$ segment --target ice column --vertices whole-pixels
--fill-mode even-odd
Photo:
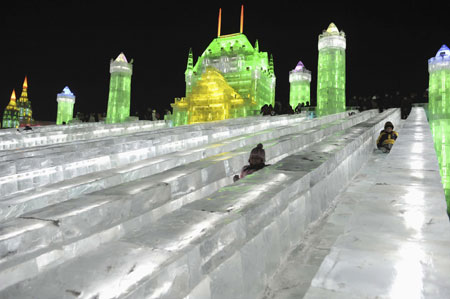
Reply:
[[[446,45],[442,45],[435,57],[428,59],[429,83],[429,119],[434,141],[435,148],[438,156],[442,181],[445,192],[447,203],[447,211],[450,213],[450,152],[450,50]]]
[[[110,66],[110,71],[111,75],[106,123],[117,123],[124,122],[130,115],[130,100],[131,86],[132,66],[132,62],[129,64],[123,52],[116,59],[111,61]]]
[[[294,70],[290,71],[289,75],[290,89],[290,104],[293,110],[296,108],[298,104],[304,103],[306,106],[306,102],[310,102],[310,92],[311,72],[305,68],[303,63],[300,60]]]
[[[57,113],[57,119],[56,124],[61,125],[64,121],[66,124],[73,119],[73,111],[75,100],[75,95],[70,91],[69,87],[66,86],[63,90],[63,92],[58,94],[57,95],[58,108]]]
[[[346,42],[345,33],[337,28],[334,23],[331,23],[326,31],[319,35],[318,48],[319,52],[318,67],[317,94],[317,104],[316,111],[318,115],[324,115],[342,112],[346,110],[345,85],[345,56]]]

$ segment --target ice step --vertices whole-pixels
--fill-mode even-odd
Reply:
[[[58,223],[64,223],[64,221],[57,217],[53,217],[44,211],[43,213],[36,213],[30,218],[43,219],[52,219],[56,221],[58,221]],[[71,221],[70,220],[69,225],[73,229],[74,225],[76,228],[76,221]],[[53,226],[55,225],[51,222],[47,221],[47,226],[51,227],[53,224]],[[13,271],[11,270],[10,272],[6,271],[6,274],[7,272],[10,277]],[[250,193],[254,195],[255,191],[253,189]],[[310,164],[309,163],[309,167],[315,167],[314,165]],[[265,185],[269,185],[271,184],[270,182],[266,182]],[[281,144],[278,144],[279,147],[285,147]],[[102,238],[100,237],[96,239],[107,239],[104,237]],[[270,148],[268,149],[266,149],[266,151],[268,150],[270,156]],[[84,225],[85,221],[79,221]],[[293,163],[289,162],[286,164],[290,165]],[[358,133],[360,132],[355,132],[356,135],[360,134]],[[248,155],[248,153],[249,152],[245,151],[246,155]],[[28,274],[33,273],[28,271],[27,271]],[[300,159],[300,161],[304,162],[303,159]],[[306,164],[304,168],[305,169],[307,169]],[[126,233],[122,231],[124,230],[119,230],[123,233]],[[78,248],[80,246],[75,246],[75,248]],[[336,143],[337,142],[332,140],[332,142]],[[68,256],[70,256],[70,253],[67,253]],[[332,150],[329,148],[325,150]],[[282,165],[281,165],[281,167],[287,167]],[[199,169],[202,169],[202,167],[199,167]],[[97,217],[94,217],[94,219],[97,219]],[[30,239],[34,239],[32,238],[27,238]],[[69,249],[72,249],[70,246]],[[48,260],[48,258],[44,259],[47,260]],[[82,219],[86,219],[86,216],[85,218]],[[58,260],[61,261],[61,260],[62,259]],[[318,134],[313,134],[316,135]],[[69,237],[71,236],[66,236]]]
[[[277,116],[269,120],[262,118],[249,117],[244,123],[241,119],[236,120],[236,123],[244,125],[244,130],[239,130],[239,127],[234,123],[220,122],[202,124],[172,128],[161,128],[157,130],[132,132],[128,134],[117,136],[107,136],[90,140],[75,141],[57,144],[27,148],[0,151],[0,161],[12,160],[16,160],[20,158],[29,157],[36,155],[47,155],[52,153],[68,151],[79,151],[83,149],[99,146],[105,147],[111,144],[123,143],[129,140],[137,140],[155,137],[162,138],[160,137],[184,136],[184,134],[203,135],[209,135],[210,141],[214,141],[216,136],[222,139],[233,136],[233,131],[236,134],[246,133],[244,131],[249,129],[250,124],[264,128],[271,126],[275,126],[301,120],[303,117],[296,115],[295,117]],[[336,115],[342,118],[344,114]],[[228,135],[220,133],[227,133]]]
[[[1,293],[6,296],[29,298],[33,296],[49,298],[65,298],[75,294],[80,298],[91,298],[96,296],[108,298],[116,297],[139,298],[157,295],[161,298],[182,298],[189,294],[204,294],[206,298],[254,298],[261,293],[265,281],[275,270],[293,242],[301,236],[302,221],[314,221],[313,217],[307,216],[322,198],[316,199],[314,189],[322,189],[335,183],[343,183],[349,176],[349,169],[355,169],[365,158],[364,153],[373,148],[374,135],[385,118],[379,118],[379,122],[362,132],[356,130],[346,131],[347,140],[342,140],[340,149],[329,154],[324,167],[308,164],[304,167],[295,163],[304,163],[305,159],[293,159],[270,166],[203,200],[199,200],[163,217],[156,223],[137,233],[127,235],[120,240],[108,243],[91,252],[42,273],[36,277],[11,286]],[[323,179],[311,187],[311,172],[321,173]],[[329,140],[322,141],[322,145],[326,143],[335,143],[342,135],[338,134]],[[322,192],[332,197],[334,191]],[[346,185],[335,184],[337,190]],[[327,148],[322,146],[316,152]],[[340,155],[341,150],[348,155]],[[321,152],[325,157],[328,152]]]
[[[121,195],[125,201],[130,193],[134,196],[145,197],[145,193],[139,194],[140,190],[159,182],[170,183],[171,201],[166,203],[168,207],[160,207],[152,204],[152,208],[158,208],[163,212],[169,212],[185,203],[209,194],[231,181],[231,177],[234,173],[238,173],[248,157],[248,153],[254,145],[251,145],[234,151],[204,159],[184,166],[177,167],[165,172],[149,177],[94,193],[90,196],[84,196],[79,199],[75,199],[59,205],[54,205],[42,210],[25,214],[21,218],[7,222],[3,227],[8,234],[14,237],[11,239],[5,238],[2,243],[3,248],[0,252],[0,256],[12,257],[9,252],[14,252],[14,254],[27,253],[50,245],[45,238],[39,245],[17,242],[17,238],[25,238],[19,233],[25,231],[28,236],[34,235],[36,237],[25,237],[30,240],[39,238],[49,227],[35,226],[33,221],[26,222],[30,219],[45,219],[47,225],[51,227],[56,223],[69,223],[72,230],[83,231],[80,229],[76,230],[77,221],[71,219],[79,217],[79,223],[84,226],[87,221],[84,212],[89,215],[95,208],[99,214],[94,217],[97,221],[90,226],[91,233],[102,228],[97,226],[99,218],[108,216],[110,202],[106,199],[110,198],[114,210],[117,199],[113,195]],[[311,129],[301,134],[292,134],[266,143],[266,155],[269,162],[275,162],[281,159],[279,154],[283,149],[287,155],[289,150],[294,152],[321,139],[322,135],[318,133],[319,128],[323,133],[323,125],[315,130]],[[113,220],[105,220],[111,225],[127,219],[117,218]],[[63,239],[66,243],[72,238],[77,238],[81,236],[64,235]],[[68,207],[74,211],[61,214],[61,209],[66,211],[64,207]],[[338,131],[342,123],[340,122],[329,127],[335,127]],[[350,124],[363,116],[351,119],[345,122]],[[91,201],[103,203],[92,205]],[[69,222],[65,219],[65,215],[69,215]],[[17,234],[11,233],[16,227]],[[90,231],[84,231],[84,235],[88,235]],[[58,243],[62,240],[49,240]],[[77,209],[83,212],[77,213]]]
[[[149,131],[160,128],[165,128],[169,125],[163,121],[141,121],[137,122],[116,124],[92,123],[87,123],[65,126],[54,126],[36,127],[30,132],[25,131],[20,133],[15,130],[3,130],[0,133],[0,150],[9,150],[47,145],[70,142],[79,140],[84,141],[103,137],[124,135],[136,132],[145,131]],[[249,117],[239,119],[227,120],[219,122],[198,124],[189,126],[191,130],[201,130],[213,127],[218,128],[222,126],[232,126],[246,123],[249,121],[260,121],[262,117]],[[278,116],[277,119],[286,118],[286,116]]]
[[[7,131],[11,134],[5,134],[0,136],[0,150],[4,150],[60,143],[76,140],[87,140],[104,136],[121,135],[133,132],[147,130],[151,130],[168,126],[164,121],[157,121],[153,122],[147,121],[140,122],[108,125],[100,123],[90,125],[74,126],[70,126],[64,127],[60,126],[47,128],[36,128],[29,132],[25,131],[20,133],[16,131]]]
[[[22,192],[6,197],[0,201],[0,219],[5,220],[22,214],[32,210],[46,206],[49,202],[62,201],[84,194],[107,188],[112,186],[144,177],[184,164],[199,160],[206,157],[235,149],[250,144],[254,145],[259,142],[279,136],[301,131],[315,125],[322,125],[329,120],[325,118],[323,119],[315,119],[297,124],[293,124],[279,128],[269,129],[244,136],[233,137],[216,144],[209,145],[170,154],[133,163],[129,165],[110,170],[102,171],[81,176],[58,183],[26,192]],[[368,112],[349,118],[349,126],[359,119],[368,117],[372,114]],[[317,134],[323,134],[325,131],[321,131]],[[52,175],[51,172],[46,175]],[[51,193],[51,197],[47,196]]]
[[[109,145],[108,143],[115,140],[106,140],[105,144],[101,144],[103,140],[90,144],[78,146],[65,151],[61,153],[50,153],[45,149],[39,151],[40,155],[21,159],[16,153],[13,157],[15,162],[2,163],[3,173],[10,174],[0,178],[0,196],[6,196],[22,190],[34,188],[69,179],[81,175],[117,167],[133,162],[176,151],[187,149],[214,141],[222,140],[226,135],[216,136],[215,131],[193,132],[188,131],[179,136],[169,136],[162,132],[152,132],[151,136],[158,138],[149,140],[139,140],[135,143]],[[299,117],[294,117],[287,120],[283,118],[276,118],[272,121],[264,125],[257,123],[249,123],[243,131],[241,128],[228,132],[227,136],[232,137],[244,131],[248,133],[258,131],[283,125],[296,123],[304,119]]]

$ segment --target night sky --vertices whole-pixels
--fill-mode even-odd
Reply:
[[[109,62],[123,51],[128,59],[134,58],[134,70],[132,80],[131,105],[132,113],[150,107],[162,110],[170,107],[174,97],[185,96],[184,74],[189,48],[192,47],[195,61],[216,36],[218,11],[222,6],[222,35],[239,32],[240,4],[245,5],[244,33],[252,44],[258,39],[261,50],[273,55],[276,78],[276,100],[286,104],[289,100],[289,73],[300,59],[312,73],[311,97],[316,98],[317,60],[318,56],[317,43],[319,34],[332,22],[347,35],[347,60],[347,97],[399,91],[405,94],[415,92],[421,95],[428,86],[427,60],[436,54],[442,44],[450,44],[449,18],[450,3],[408,1],[398,5],[396,1],[360,1],[358,5],[340,1],[331,2],[317,1],[271,1],[269,5],[262,1],[184,1],[180,3],[165,1],[72,1],[13,1],[1,4],[0,35],[3,49],[0,94],[0,106],[1,112],[9,101],[13,87],[19,97],[24,76],[28,75],[29,93],[35,119],[55,121],[57,107],[56,96],[67,84],[76,96],[75,111],[90,112],[106,112],[109,86]]]

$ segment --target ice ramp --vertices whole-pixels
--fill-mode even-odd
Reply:
[[[111,187],[34,210],[29,214],[16,216],[6,221],[1,228],[2,263],[0,281],[4,282],[0,297],[36,298],[256,298],[263,295],[266,284],[292,249],[302,241],[306,229],[319,218],[339,193],[345,188],[373,151],[375,139],[386,120],[399,123],[399,110],[393,109],[380,114],[371,112],[350,117],[345,116],[322,124],[316,122],[299,132],[290,126],[293,131],[273,130],[284,134],[263,137],[268,159],[272,165],[234,184],[230,181],[231,175],[239,171],[253,145],[248,144],[229,152],[224,152]],[[246,134],[244,139],[255,138],[253,134]]]

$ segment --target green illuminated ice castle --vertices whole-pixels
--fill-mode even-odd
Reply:
[[[174,125],[179,125],[241,117],[257,114],[263,105],[274,105],[276,78],[274,72],[272,55],[269,57],[267,52],[260,52],[258,42],[253,46],[243,33],[243,8],[242,6],[240,33],[225,35],[220,35],[221,17],[221,10],[219,10],[219,17],[218,36],[210,44],[194,64],[192,51],[190,49],[185,73],[186,89],[186,98],[175,99],[175,103],[171,104],[173,108],[173,119]]]

